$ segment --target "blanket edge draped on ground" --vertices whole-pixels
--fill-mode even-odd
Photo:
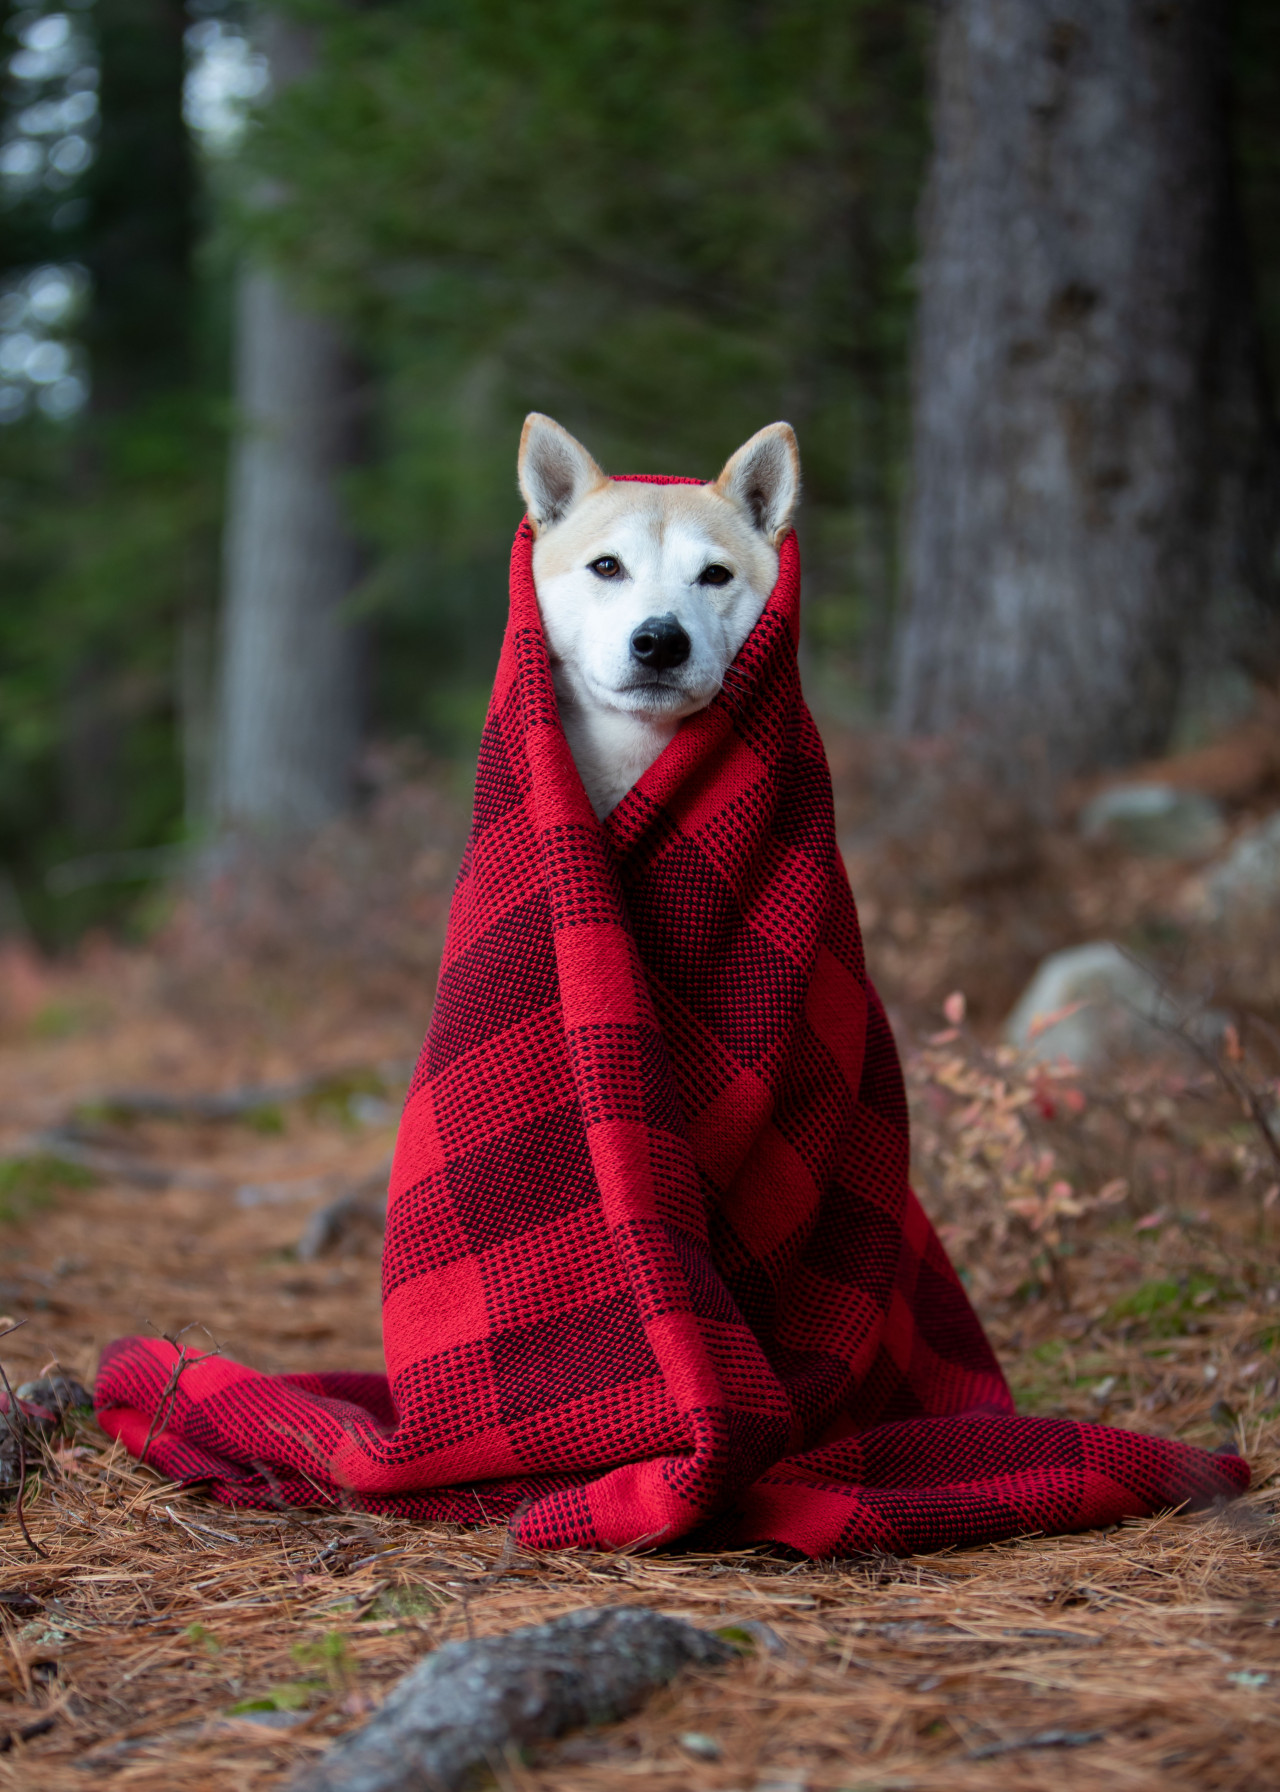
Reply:
[[[405,1106],[392,1181],[383,1274],[387,1374],[261,1375],[225,1357],[154,1339],[119,1339],[104,1352],[95,1395],[103,1427],[172,1480],[205,1483],[223,1501],[267,1507],[328,1504],[471,1522],[510,1519],[529,1546],[658,1544],[694,1534],[708,1547],[777,1542],[814,1556],[923,1549],[1088,1526],[1234,1495],[1249,1483],[1246,1463],[1184,1444],[1066,1419],[1018,1416],[978,1320],[907,1180],[907,1112],[893,1039],[864,967],[853,902],[836,846],[827,762],[798,686],[799,560],[793,536],[782,545],[778,585],[715,703],[693,718],[602,827],[592,814],[559,723],[533,585],[531,529],[523,523],[513,550],[510,617],[478,767],[473,828],[453,902],[435,1012]]]

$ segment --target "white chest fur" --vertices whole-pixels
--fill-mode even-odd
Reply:
[[[660,755],[678,731],[679,723],[582,705],[558,690],[558,707],[565,734],[590,802],[597,816],[603,820]]]

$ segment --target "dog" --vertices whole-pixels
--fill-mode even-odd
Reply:
[[[764,608],[778,576],[778,546],[791,527],[800,494],[800,462],[795,433],[785,421],[767,425],[732,454],[716,480],[700,485],[613,482],[576,438],[550,417],[534,411],[525,420],[518,454],[518,481],[535,535],[533,573],[561,723],[592,807],[602,821],[674,738],[682,720],[709,705]]]

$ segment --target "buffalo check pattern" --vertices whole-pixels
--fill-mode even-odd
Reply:
[[[866,971],[852,895],[836,848],[828,766],[798,682],[799,561],[794,537],[783,543],[778,585],[713,705],[692,719],[603,825],[593,815],[559,724],[532,580],[532,534],[526,522],[514,542],[510,618],[479,760],[472,831],[455,894],[433,1019],[406,1100],[392,1176],[383,1266],[385,1374],[267,1375],[155,1339],[120,1339],[105,1352],[95,1395],[103,1425],[172,1480],[203,1482],[224,1502],[262,1506],[332,1504],[477,1523],[505,1518],[529,1547],[660,1545],[694,1532],[709,1546],[769,1541],[812,1555],[921,1550],[1039,1531],[1069,1531],[1237,1492],[1249,1481],[1244,1461],[1097,1425],[1017,1415],[995,1358],[937,1236],[908,1185],[908,1117],[894,1040]]]

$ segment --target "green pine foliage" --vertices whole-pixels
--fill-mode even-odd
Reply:
[[[220,493],[225,447],[225,278],[208,252],[198,264],[192,245],[207,220],[182,117],[182,0],[100,0],[75,14],[76,57],[90,66],[101,96],[93,161],[73,182],[43,180],[0,188],[0,280],[9,286],[35,265],[80,267],[86,296],[66,327],[88,350],[93,392],[89,407],[60,421],[33,413],[0,431],[0,931],[25,925],[50,944],[72,939],[88,925],[127,913],[146,879],[118,854],[180,840],[191,808],[184,759],[184,691],[197,677],[183,643],[209,638],[216,594]],[[6,8],[4,122],[63,95],[61,76],[19,81],[7,62],[20,32],[42,16],[57,23],[58,5],[29,0]],[[57,869],[87,864],[91,875],[58,886]]]
[[[465,752],[477,737],[505,610],[507,545],[520,511],[513,470],[518,424],[531,407],[557,415],[613,470],[714,474],[727,454],[762,423],[785,416],[799,429],[805,468],[806,680],[820,704],[867,711],[882,695],[896,579],[897,527],[906,461],[915,222],[927,153],[928,0],[373,0],[283,0],[318,28],[315,70],[262,106],[237,161],[212,179],[175,156],[147,205],[168,207],[167,224],[140,233],[155,274],[112,260],[103,232],[125,230],[135,183],[123,161],[179,129],[172,54],[161,68],[133,0],[101,0],[76,15],[94,21],[117,72],[102,88],[106,157],[85,184],[79,224],[55,240],[41,195],[11,196],[0,219],[0,277],[42,260],[77,259],[101,276],[80,336],[113,362],[90,414],[0,427],[0,929],[11,924],[15,892],[29,924],[55,942],[136,902],[137,880],[50,890],[48,869],[73,858],[182,841],[199,822],[202,802],[191,780],[192,711],[208,704],[227,424],[227,276],[238,245],[272,256],[314,304],[340,318],[369,371],[372,449],[347,494],[369,553],[354,607],[370,620],[370,729]],[[1270,0],[1237,0],[1234,138],[1273,367],[1280,338],[1278,14]],[[113,92],[155,109],[154,126],[119,134],[104,117]],[[162,299],[172,330],[106,328],[138,316],[132,290]]]
[[[390,724],[447,737],[476,727],[505,606],[505,551],[517,517],[513,451],[524,412],[541,408],[581,434],[607,468],[714,474],[731,449],[764,423],[785,415],[800,429],[806,474],[805,541],[811,639],[848,655],[889,602],[904,441],[914,215],[926,147],[923,64],[924,6],[879,0],[802,0],[747,6],[728,0],[637,7],[622,0],[409,0],[383,7],[309,6],[325,27],[318,70],[274,101],[249,154],[283,200],[250,222],[319,302],[342,315],[373,357],[382,399],[382,455],[352,495],[378,555],[361,600],[379,619],[379,711]]]
[[[88,856],[179,841],[186,826],[180,695],[184,627],[212,611],[215,595],[224,432],[208,398],[190,390],[167,395],[121,418],[69,427],[35,418],[0,431],[0,664],[0,865],[7,874],[4,895],[26,924],[51,945],[72,939],[87,926],[128,912],[146,874],[107,877],[61,894],[48,880],[50,870]]]

